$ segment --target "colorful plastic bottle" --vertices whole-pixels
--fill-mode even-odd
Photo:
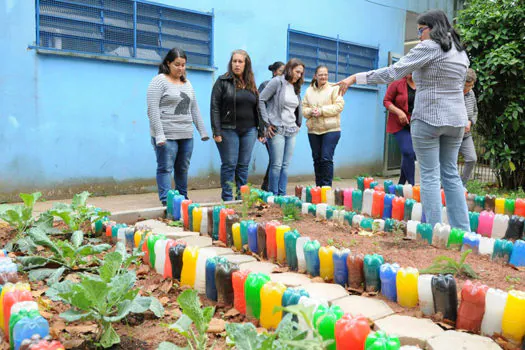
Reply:
[[[242,314],[246,314],[246,308],[245,287],[245,283],[247,278],[250,273],[250,270],[244,270],[242,271],[237,271],[233,272],[232,277],[232,282],[234,294],[234,308]]]
[[[383,256],[376,254],[372,255],[365,255],[364,260],[364,271],[366,291],[369,292],[379,292],[381,285],[379,275],[379,271],[380,267],[384,262]]]
[[[405,197],[407,199],[412,199],[413,197],[413,188],[411,184],[405,184],[403,187],[403,197]]]
[[[246,245],[248,245],[248,227],[251,223],[255,223],[254,222],[253,220],[243,220],[240,222],[240,226],[241,244],[243,248]]]
[[[206,297],[213,301],[217,301],[217,292],[215,276],[216,268],[217,264],[228,264],[226,258],[218,256],[214,256],[206,260]]]
[[[190,246],[185,248],[183,256],[183,264],[181,273],[180,286],[187,286],[194,287],[196,274],[197,261],[199,253],[199,247]]]
[[[155,242],[154,248],[155,254],[155,271],[159,274],[163,275],[164,274],[164,270],[166,258],[166,246],[169,240],[165,239],[160,239]]]
[[[319,251],[320,271],[320,277],[327,281],[333,281],[334,270],[333,259],[333,253],[335,250],[335,248],[331,246],[325,247],[320,247]]]
[[[383,219],[385,219],[385,220],[392,217],[392,202],[395,197],[393,194],[385,194],[384,200]]]
[[[394,219],[388,218],[384,220],[386,221],[385,222],[384,231],[387,232],[392,232],[394,228],[396,221]]]
[[[321,203],[327,203],[327,192],[332,189],[331,188],[330,186],[322,186],[321,189]]]
[[[498,289],[489,288],[486,294],[485,305],[485,310],[481,326],[481,334],[488,336],[491,336],[495,333],[501,334],[502,322],[504,312],[507,301],[508,293]]]
[[[213,218],[214,214],[213,212],[213,208],[209,207],[205,207],[204,209],[203,207],[203,221],[201,224],[201,234],[206,235],[212,238],[213,240],[213,235],[214,227],[213,222],[214,222]],[[204,212],[206,212],[206,221],[204,218]],[[205,230],[203,230],[203,227],[205,227]]]
[[[515,203],[514,214],[520,216],[525,217],[525,199],[519,198],[515,200]]]
[[[267,245],[266,247],[267,242],[266,227],[266,223],[259,223],[257,226],[257,255],[262,258],[267,258]]]
[[[301,198],[303,188],[304,187],[300,185],[296,185],[295,188],[295,192],[294,192],[296,197]]]
[[[242,240],[240,230],[240,223],[238,222],[232,224],[232,231],[233,241],[235,248],[239,251],[243,250],[242,249]]]
[[[449,239],[448,238],[447,248],[456,249],[460,249],[462,245],[463,241],[463,237],[465,233],[464,231],[457,228],[452,228],[450,232]]]
[[[399,197],[403,197],[403,185],[399,184],[398,184],[396,185],[395,186],[395,195]]]
[[[293,271],[297,270],[298,268],[297,246],[297,241],[300,236],[299,232],[296,230],[289,230],[284,233],[285,253],[286,261],[289,268]]]
[[[491,195],[487,194],[485,196],[485,205],[484,209],[488,211],[494,212],[495,210],[495,202],[496,198],[495,195]]]
[[[376,186],[380,186],[379,185],[377,181],[374,181],[370,183],[370,189],[374,190],[376,187]]]
[[[403,220],[406,221],[410,220],[412,216],[412,210],[415,203],[416,203],[415,200],[411,199],[407,199],[405,200],[404,211],[404,215]]]
[[[286,261],[286,250],[284,236],[286,232],[290,230],[290,227],[286,225],[279,225],[276,229],[276,240],[277,256],[277,260],[280,264],[284,264]]]
[[[360,190],[356,190],[352,191],[352,210],[358,213],[360,213],[362,210],[363,192]]]
[[[218,303],[225,305],[233,305],[234,299],[233,287],[232,280],[232,275],[234,272],[240,270],[238,266],[229,262],[223,263],[219,262],[216,266],[215,275],[215,279],[217,291],[217,299]]]
[[[274,261],[277,259],[277,255],[276,232],[277,228],[281,224],[277,221],[271,221],[267,223],[266,224],[266,245],[267,255],[269,260]]]
[[[176,191],[172,189],[169,189],[167,193],[166,208],[167,206],[166,213],[167,219],[173,219],[173,200],[176,193]]]
[[[393,264],[385,263],[380,266],[381,293],[388,299],[395,302],[397,301],[396,277],[398,272],[400,268],[399,264],[395,263]]]
[[[474,211],[475,205],[475,199],[476,195],[474,194],[468,193],[466,197],[467,205],[469,211]]]
[[[516,240],[521,239],[523,235],[525,218],[516,215],[512,215],[512,216],[509,220],[507,215],[504,216],[508,219],[508,224],[506,228],[504,238],[510,240],[508,239]],[[494,226],[496,226],[496,220],[495,218],[495,222]],[[501,230],[505,227],[501,227],[500,230]],[[493,237],[496,238],[502,238],[500,237]]]
[[[477,195],[475,198],[475,204],[474,211],[479,212],[483,211],[485,207],[485,197],[483,196]]]
[[[284,307],[298,304],[301,297],[309,297],[309,293],[302,289],[298,288],[287,288],[283,294],[282,299],[282,306]],[[285,315],[284,311],[283,313],[283,317]]]
[[[348,188],[344,189],[344,195],[343,193],[344,198],[344,202],[345,210],[350,211],[352,210],[352,193],[354,189],[352,188]]]
[[[462,253],[463,252],[467,250],[472,250],[473,255],[474,254],[478,254],[479,252],[479,248],[480,240],[481,236],[479,234],[471,233],[466,233],[463,237],[463,244],[461,248]]]
[[[320,305],[314,313],[313,322],[323,339],[324,340],[335,340],[332,344],[327,346],[326,349],[332,350],[336,350],[335,337],[335,325],[338,320],[342,317],[344,313],[342,309],[338,306],[334,305],[327,307]]]
[[[275,308],[277,307],[281,307],[282,303],[282,297],[287,287],[282,283],[270,281],[264,284],[261,289],[260,293],[261,303],[260,322],[261,326],[267,329],[276,329],[282,317],[282,311],[276,311]]]
[[[407,268],[401,268],[397,273],[396,281],[397,291],[397,302],[402,306],[408,308],[412,308],[418,305],[418,283],[419,273],[416,268],[409,267]]]
[[[352,226],[353,217],[357,214],[356,213],[352,211],[350,212],[345,212],[344,215],[344,224],[351,226]]]
[[[493,261],[497,261],[505,263],[508,263],[512,254],[513,250],[513,242],[502,239],[496,239],[494,243],[492,258]]]
[[[517,240],[514,244],[513,250],[509,261],[510,264],[516,267],[521,267],[525,266],[525,241],[521,240]]]
[[[479,250],[479,254],[492,256],[494,247],[495,239],[486,237],[481,237],[480,239]]]
[[[310,202],[313,204],[318,204],[322,202],[321,199],[321,188],[317,187],[313,187],[310,192],[311,194],[311,201],[307,201]]]
[[[155,250],[154,248],[157,241],[160,240],[164,240],[167,238],[163,235],[149,235],[147,241],[147,247],[149,254],[149,263],[152,268],[155,268],[156,257]]]
[[[182,201],[181,206],[181,214],[183,222],[184,228],[185,230],[189,230],[189,214],[188,209],[189,211],[189,205],[193,203],[191,202],[193,201],[186,199]]]
[[[298,268],[299,271],[306,271],[307,269],[306,261],[304,251],[304,245],[311,239],[308,237],[298,237],[296,243],[296,252]]]
[[[417,202],[421,202],[420,191],[420,187],[419,185],[415,185],[414,187],[413,185],[413,199]]]
[[[233,229],[233,227],[235,223],[239,223],[240,221],[239,215],[235,213],[231,214],[226,215],[226,243],[228,247],[234,246]],[[240,237],[240,226],[239,228],[239,239]],[[241,243],[242,245],[242,241],[241,239]]]
[[[372,215],[372,216],[376,218],[382,218],[384,213],[385,196],[386,196],[385,192],[375,191],[373,192]]]
[[[339,188],[335,188],[334,193],[334,201],[335,206],[343,206],[344,204],[344,190]]]
[[[432,245],[438,248],[439,248],[443,249],[447,247],[448,239],[449,241],[450,231],[450,227],[451,226],[438,223],[434,226],[433,232],[433,236]]]
[[[169,249],[169,257],[171,262],[172,268],[172,277],[175,279],[180,280],[183,263],[183,257],[185,248],[186,250],[186,245],[184,244],[178,244]]]
[[[420,223],[416,221],[409,220],[406,225],[407,231],[406,237],[407,239],[416,240],[417,238],[417,227]]]
[[[368,319],[362,315],[353,316],[349,314],[344,314],[336,323],[335,328],[336,350],[359,349],[364,349],[366,339],[371,330]]]
[[[25,317],[31,316],[32,317],[40,316],[38,309],[38,304],[33,301],[22,301],[14,304],[11,309],[11,315],[9,321],[9,339],[11,339],[10,346],[11,350],[15,348],[15,344],[18,343],[17,349],[19,348],[20,344],[23,339],[17,339],[13,338],[13,331],[14,327],[18,321]],[[32,334],[27,337],[31,338]]]
[[[417,289],[420,309],[424,315],[429,316],[434,314],[434,306],[432,290],[432,281],[433,275],[425,274],[419,276],[418,281],[418,287]]]
[[[501,238],[505,237],[509,223],[509,217],[505,215],[501,214],[495,214],[493,217],[493,223],[490,237],[495,238]]]
[[[316,240],[312,241],[309,241],[305,243],[303,248],[306,262],[307,272],[314,277],[319,276],[320,272],[320,264],[319,255],[320,243]]]
[[[306,307],[313,307],[313,313],[314,315],[316,311],[321,305],[327,308],[328,308],[328,303],[325,299],[321,299],[313,298],[302,296],[299,300],[299,305],[302,305]],[[306,323],[303,318],[299,318],[298,323],[299,329],[308,329],[310,328]],[[313,339],[313,336],[311,331],[307,331],[306,339]]]
[[[479,220],[479,216],[480,214],[476,212],[469,212],[469,219],[471,232],[478,232]]]
[[[12,290],[4,294],[3,301],[3,313],[2,328],[6,336],[6,340],[9,341],[9,322],[11,314],[11,310],[13,305],[19,302],[26,301],[32,301],[32,296],[31,292],[27,289],[19,289],[22,287],[17,284]]]
[[[172,219],[176,221],[180,221],[182,217],[182,203],[185,199],[186,198],[182,195],[177,194],[173,196],[172,205]]]
[[[418,239],[426,241],[427,243],[431,245],[432,244],[433,236],[433,229],[431,224],[423,223],[421,223],[417,225],[417,237]]]
[[[403,197],[396,197],[393,199],[392,206],[392,218],[396,220],[402,221],[404,218],[404,212],[405,198]]]
[[[347,258],[348,280],[348,286],[353,289],[361,289],[365,283],[364,260],[364,256],[361,254],[350,254]]]
[[[351,253],[350,250],[345,248],[341,250],[337,249],[334,250],[332,256],[333,260],[334,272],[334,282],[344,287],[346,287],[348,280],[348,274],[347,259],[349,254]]]
[[[366,189],[363,193],[362,209],[362,213],[370,216],[372,214],[372,210],[373,194],[374,191],[370,189]]]
[[[308,214],[308,210],[310,205],[311,205],[311,203],[305,202],[303,204],[302,202],[301,213],[304,215]]]
[[[441,191],[442,206],[445,207],[446,207],[446,198],[444,189],[441,189],[440,193]]]
[[[422,215],[423,215],[422,211],[422,207],[421,203],[417,202],[415,202],[412,207],[411,216],[411,220],[416,221],[422,221]]]
[[[312,203],[310,202],[312,202],[312,198],[311,193],[312,186],[308,186],[306,187],[305,196],[305,200],[303,201],[308,202]]]
[[[221,213],[222,209],[226,209],[222,206],[214,206],[213,209],[213,232],[212,236],[213,240],[219,240],[220,235],[218,234],[220,233]],[[224,214],[224,221],[225,219],[226,211]],[[225,240],[225,235],[224,238]]]
[[[488,286],[482,284],[478,282],[473,283],[468,279],[464,284],[461,293],[461,303],[459,307],[456,327],[459,329],[464,329],[476,333],[480,332],[483,316],[485,312],[485,303]]]
[[[12,350],[19,349],[23,340],[30,338],[34,335],[38,334],[42,337],[45,337],[49,335],[49,326],[48,321],[39,314],[38,310],[27,311],[26,309],[19,312],[19,319],[14,322],[10,330],[11,348]]]
[[[203,209],[197,206],[193,208],[192,215],[193,222],[192,229],[193,232],[200,232],[201,230],[201,224],[203,217]]]
[[[220,209],[219,225],[218,229],[219,229],[218,233],[218,237],[220,241],[221,241],[225,244],[227,244],[226,223],[226,218],[229,213],[231,213],[231,209],[223,208]]]
[[[257,254],[258,252],[258,247],[257,232],[259,224],[255,223],[254,221],[250,221],[247,226],[248,246],[250,251]]]
[[[357,177],[357,184],[358,188],[360,191],[364,191],[365,190],[364,181],[364,177]]]
[[[368,231],[372,231],[373,227],[372,228],[373,223],[373,219],[368,217],[363,217],[359,224],[359,226],[363,229]]]
[[[400,342],[398,337],[394,335],[390,336],[385,333],[386,332],[381,331],[377,331],[377,332],[369,334],[365,342],[364,350],[397,350],[401,348]]]
[[[246,303],[247,315],[258,319],[260,318],[261,306],[261,290],[264,285],[270,281],[270,277],[268,275],[261,273],[250,273],[246,279],[245,284],[245,291]]]
[[[206,263],[208,259],[216,256],[216,252],[212,249],[208,248],[200,248],[199,251],[196,265],[195,276],[194,289],[200,294],[206,294]]]
[[[508,291],[508,296],[504,311],[502,321],[502,332],[505,337],[518,344],[522,342],[525,335],[525,292],[514,290]]]
[[[372,177],[365,177],[363,181],[364,189],[362,189],[363,193],[365,191],[363,190],[370,189],[370,184],[375,181],[374,180]]]
[[[444,319],[454,322],[456,322],[457,316],[457,307],[458,303],[457,298],[457,292],[456,281],[452,275],[437,275],[432,280],[432,289],[435,312],[439,312],[443,315]]]
[[[503,198],[496,198],[495,201],[495,208],[494,212],[497,214],[504,214],[505,199]]]

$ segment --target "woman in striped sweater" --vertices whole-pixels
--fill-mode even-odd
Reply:
[[[186,67],[187,57],[184,51],[178,48],[173,48],[167,54],[159,67],[158,75],[153,78],[148,88],[147,95],[147,112],[150,124],[151,141],[156,155],[157,165],[156,178],[159,198],[163,205],[166,205],[167,193],[171,188],[171,175],[174,171],[175,189],[187,198],[187,178],[193,147],[193,124],[195,124],[203,142],[209,139],[197,103],[194,90],[186,75]]]

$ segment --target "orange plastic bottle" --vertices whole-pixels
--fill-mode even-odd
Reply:
[[[525,216],[525,199],[518,198],[515,202],[515,210],[514,214],[518,216]]]
[[[385,192],[376,190],[373,193],[372,214],[373,217],[378,218],[382,218],[383,216],[384,206],[384,202]]]
[[[445,206],[446,206],[446,202],[444,189],[441,189],[441,195],[442,205]]]
[[[485,306],[486,294],[489,287],[478,282],[473,283],[468,279],[464,284],[461,293],[461,302],[458,313],[456,327],[459,329],[464,329],[476,333],[480,333],[481,325],[485,311]]]
[[[277,226],[281,224],[277,221],[271,221],[266,224],[266,244],[267,256],[269,260],[275,261],[277,257],[276,233]]]
[[[370,184],[375,180],[371,177],[365,177],[364,180],[364,189],[368,189],[370,188]]]
[[[143,243],[141,249],[142,252],[144,252],[143,258],[143,262],[148,265],[150,260],[148,246],[147,244],[148,242],[148,237],[153,234],[151,231],[146,233],[146,237],[144,238]]]
[[[199,247],[191,246],[185,248],[183,255],[183,264],[181,273],[180,286],[189,286],[193,288],[194,286],[196,274],[196,269],[197,261],[199,253]]]
[[[336,322],[335,329],[336,350],[357,349],[364,349],[366,339],[371,330],[368,319],[364,316],[360,315],[354,317],[349,314],[345,314]]]
[[[284,236],[287,231],[290,231],[290,227],[286,225],[281,225],[276,227],[276,239],[277,257],[277,261],[281,264],[287,263],[286,262],[286,256],[285,243]]]
[[[245,315],[246,313],[246,309],[245,286],[245,282],[250,272],[249,270],[245,270],[241,271],[234,271],[232,275],[232,282],[234,294],[234,308],[242,314]]]
[[[187,199],[186,199],[182,201],[181,206],[181,210],[184,227],[185,231],[189,229],[189,217],[188,208],[191,203],[192,205],[192,201]]]
[[[311,193],[312,203],[313,204],[317,204],[321,203],[321,188],[319,187],[312,187],[310,193]]]
[[[219,240],[226,244],[227,244],[226,220],[226,217],[235,213],[234,209],[223,208],[220,210],[219,225]]]
[[[421,201],[420,194],[420,187],[419,185],[415,185],[414,187],[413,185],[413,198],[416,202],[420,202]]]
[[[276,329],[282,317],[282,311],[274,311],[275,307],[280,307],[282,303],[282,297],[286,288],[284,284],[277,282],[273,282],[271,281],[263,285],[260,292],[261,300],[261,305],[260,322],[261,326],[268,329],[272,328]]]
[[[392,219],[398,220],[401,221],[404,219],[404,214],[405,198],[403,197],[395,197],[392,202]]]

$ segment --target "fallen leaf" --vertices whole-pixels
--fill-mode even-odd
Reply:
[[[223,317],[226,318],[230,318],[236,316],[240,314],[240,312],[234,308],[231,309],[225,313]]]
[[[138,275],[136,276],[145,275],[150,272],[150,267],[148,265],[144,264],[141,264],[136,273]]]
[[[324,279],[318,276],[311,279],[312,284],[313,283],[325,283]]]
[[[170,280],[164,280],[166,281],[162,282],[158,289],[162,292],[164,293],[168,293],[172,288],[173,286],[173,282]]]
[[[34,298],[37,298],[41,296],[46,290],[31,290],[31,293]]]
[[[224,242],[220,241],[213,241],[213,246],[222,247],[226,248],[227,246]]]
[[[70,339],[62,342],[62,343],[65,348],[66,349],[70,349],[80,347],[84,342],[84,340],[82,339]]]
[[[145,286],[144,290],[149,293],[151,293],[159,287],[159,285],[155,283],[151,283],[153,284],[150,284],[146,286]]]
[[[224,320],[216,318],[213,318],[210,322],[207,332],[210,333],[220,333],[224,331],[226,322]]]
[[[281,267],[277,267],[272,270],[272,273],[282,273],[287,272],[289,271],[289,267],[285,266],[279,266]]]
[[[373,233],[371,232],[366,231],[362,230],[361,229],[358,233],[358,235],[363,236],[373,236]]]
[[[41,246],[42,245],[37,245],[36,247],[36,251],[40,252],[45,250],[45,247]]]
[[[160,301],[162,305],[166,305],[169,301],[170,299],[167,297],[163,297],[158,300]]]
[[[80,282],[80,278],[78,274],[74,273],[70,273],[72,274],[69,274],[63,279],[67,280],[72,281],[70,282],[76,283]]]
[[[41,316],[48,320],[52,318],[53,316],[53,314],[49,312],[41,310],[39,312]]]
[[[93,333],[97,332],[98,328],[99,327],[95,324],[87,324],[89,325],[68,326],[66,331],[72,335],[81,335],[87,333]]]

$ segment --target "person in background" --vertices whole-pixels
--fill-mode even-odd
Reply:
[[[267,67],[272,73],[272,78],[283,74],[285,64],[281,61],[277,61]],[[261,189],[268,192],[268,182],[270,167],[270,158],[268,164],[261,188]],[[271,80],[267,80],[260,84],[258,90],[260,94],[269,82]],[[268,142],[264,142],[265,147],[268,153],[268,157],[270,157],[270,151]]]
[[[213,87],[211,99],[211,123],[214,137],[221,159],[221,169],[220,178],[222,190],[221,198],[225,201],[230,201],[234,198],[231,183],[235,183],[237,188],[236,198],[239,198],[240,186],[247,184],[248,176],[248,170],[254,145],[258,137],[260,141],[264,142],[264,126],[261,120],[258,105],[258,93],[255,81],[250,57],[246,51],[242,50],[233,51],[228,64],[228,72],[218,78]]]
[[[185,52],[179,48],[173,48],[167,54],[160,65],[158,71],[158,75],[153,78],[149,85],[147,92],[147,112],[149,120],[151,140],[156,156],[157,165],[156,176],[159,199],[166,206],[167,194],[171,187],[171,175],[174,171],[175,189],[187,199],[187,183],[188,171],[193,148],[193,124],[195,124],[203,142],[209,139],[198,106],[194,90],[190,82],[186,77],[186,67],[187,57]]]
[[[476,97],[472,89],[477,79],[476,72],[470,68],[467,71],[466,80],[463,91],[468,120],[468,121],[460,148],[459,153],[463,156],[464,162],[463,173],[462,171],[461,179],[464,187],[466,185],[471,176],[477,160],[477,156],[471,132],[472,128],[477,121],[478,110],[477,105]]]
[[[440,10],[430,10],[420,15],[417,19],[419,43],[397,62],[389,67],[355,74],[339,82],[342,95],[346,92],[349,86],[355,84],[369,84],[390,83],[412,73],[417,89],[411,123],[411,133],[413,145],[421,170],[421,196],[423,209],[428,223],[434,225],[442,222],[440,187],[440,180],[443,185],[447,206],[447,215],[451,226],[466,231],[470,230],[468,212],[464,190],[457,168],[458,153],[468,121],[463,91],[469,61],[459,35],[451,25],[445,13]]]
[[[259,104],[262,117],[266,125],[266,136],[269,143],[270,151],[270,160],[269,191],[277,195],[285,195],[288,179],[288,167],[292,159],[297,134],[302,123],[300,91],[303,83],[304,65],[299,59],[291,58],[285,66],[283,75],[274,77],[263,90],[259,97]]]
[[[316,186],[332,186],[334,171],[333,156],[337,145],[341,135],[341,127],[340,114],[343,110],[345,101],[339,94],[339,87],[328,84],[329,71],[327,66],[320,65],[316,68],[315,73],[310,85],[306,91],[302,103],[303,115],[307,120],[308,136],[313,158]]]
[[[399,184],[404,184],[408,181],[409,184],[414,185],[415,165],[415,153],[413,148],[410,130],[410,119],[413,111],[416,91],[416,87],[411,73],[407,76],[390,84],[385,95],[383,103],[389,112],[386,130],[387,133],[393,134],[400,149],[402,155],[401,166],[401,171],[399,180]]]

